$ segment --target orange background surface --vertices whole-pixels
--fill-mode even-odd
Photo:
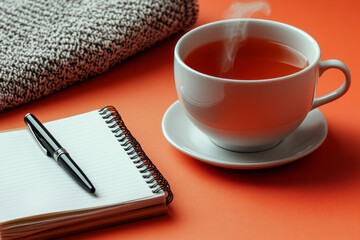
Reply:
[[[317,0],[288,1],[282,0],[269,0],[273,12],[267,17],[257,13],[255,17],[283,22],[296,26],[312,35],[318,42],[322,50],[322,60],[336,58],[346,63],[352,74],[352,85],[346,95],[333,103],[320,107],[326,118],[329,128],[328,137],[317,151],[293,163],[272,169],[256,170],[232,170],[213,167],[183,154],[171,146],[164,138],[161,128],[162,117],[169,106],[177,99],[173,75],[173,50],[177,40],[184,32],[171,37],[149,49],[130,58],[103,74],[75,85],[55,94],[11,110],[0,112],[0,130],[24,127],[23,116],[28,112],[32,112],[43,121],[49,121],[97,109],[110,104],[117,108],[131,132],[141,144],[147,154],[162,172],[171,185],[174,195],[174,200],[170,206],[168,215],[98,230],[73,236],[67,239],[157,239],[343,239],[360,239],[360,113],[359,109],[360,93],[359,39],[360,35],[360,4],[358,0],[341,1]],[[222,14],[232,1],[224,0],[200,0],[200,13],[196,26],[222,19]],[[343,77],[337,70],[329,70],[320,78],[318,88],[318,96],[330,92],[341,85]]]

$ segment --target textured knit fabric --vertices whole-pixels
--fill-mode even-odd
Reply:
[[[66,87],[73,83],[103,72],[128,57],[181,30],[189,27],[195,23],[198,13],[197,0],[0,0],[0,110],[13,107],[49,94]]]

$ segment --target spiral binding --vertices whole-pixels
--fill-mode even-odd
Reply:
[[[166,204],[169,204],[173,199],[173,194],[167,181],[147,156],[136,139],[132,136],[130,132],[125,125],[119,114],[115,108],[111,106],[107,106],[99,110],[99,113],[113,133],[117,140],[124,149],[141,174],[153,193],[157,194],[162,193],[163,190],[166,194]]]

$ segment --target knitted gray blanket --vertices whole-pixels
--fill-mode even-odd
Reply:
[[[10,108],[52,93],[68,86],[75,82],[80,81],[107,70],[112,66],[128,57],[181,30],[189,27],[195,23],[198,13],[198,7],[197,0],[50,0],[0,0],[0,110]]]

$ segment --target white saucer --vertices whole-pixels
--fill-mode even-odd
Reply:
[[[200,131],[190,122],[179,101],[177,101],[169,107],[164,116],[162,122],[162,129],[166,139],[176,148],[182,152],[203,162],[213,165],[221,167],[239,169],[253,169],[273,167],[285,164],[296,160],[309,154],[318,148],[326,138],[328,129],[325,117],[318,109],[311,111],[301,125],[293,133],[283,140],[280,144],[273,148],[262,152],[244,153],[229,151],[221,148],[212,143],[210,139]]]

